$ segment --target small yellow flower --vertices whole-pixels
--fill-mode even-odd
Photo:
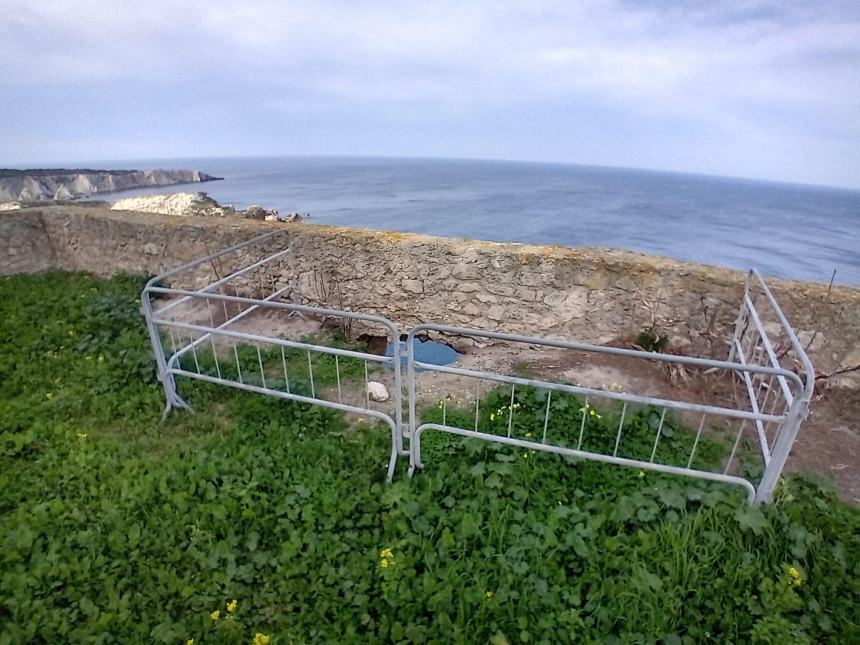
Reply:
[[[194,639],[192,638],[186,640],[186,645],[194,645]]]
[[[640,470],[638,474],[639,479],[640,478],[644,478],[645,476],[645,472],[642,470]]]
[[[585,404],[584,406],[579,409],[579,412],[583,414],[587,413],[590,407],[589,404]]]
[[[260,632],[257,632],[254,637],[253,641],[253,645],[269,645],[270,641],[270,637]]]
[[[393,553],[391,549],[392,548],[385,548],[380,551],[380,558],[387,559],[393,559],[394,557]]]
[[[486,591],[485,593],[485,597],[488,599],[492,599],[494,596],[494,592],[492,591]]]
[[[50,400],[52,399],[54,395],[52,392],[48,392],[46,395],[46,397],[49,401]]]
[[[383,568],[387,568],[391,565],[390,564],[389,560],[383,558],[380,562],[380,566]]]
[[[103,354],[99,354],[97,361],[97,362],[102,363],[105,361],[105,358]]]
[[[220,610],[216,610],[210,613],[210,618],[214,621],[215,621],[219,620],[220,616]]]
[[[525,432],[525,437],[528,438],[532,437],[532,433],[531,432],[527,432],[526,434]]]
[[[77,432],[76,435],[78,439],[82,440],[87,438],[87,433],[79,432]]]
[[[238,605],[238,603],[237,599],[233,599],[225,605],[228,612],[232,614],[236,609]]]
[[[490,420],[493,421],[494,421],[496,417],[495,413],[491,413],[490,416]]]
[[[802,578],[800,572],[793,566],[788,567],[789,583],[790,586],[799,587],[802,583]]]

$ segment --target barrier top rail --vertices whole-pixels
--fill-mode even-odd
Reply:
[[[805,403],[809,403],[814,389],[815,373],[812,363],[792,327],[787,320],[770,289],[765,282],[759,271],[754,268],[750,270],[750,274],[758,284],[768,301],[791,345],[797,358],[800,362],[804,373],[802,396]]]
[[[148,281],[144,289],[146,290],[164,280],[175,275],[221,256],[240,249],[247,246],[266,240],[273,237],[282,231],[271,231],[220,250],[167,271],[155,276]]]
[[[546,338],[538,338],[515,334],[428,323],[423,323],[411,329],[405,342],[410,343],[417,334],[428,331],[436,331],[451,335],[482,337],[497,340],[528,344],[538,342],[542,345],[556,348],[592,352],[596,352],[676,364],[686,364],[706,368],[715,368],[738,372],[750,372],[783,377],[793,382],[800,393],[804,388],[804,384],[797,374],[783,368],[750,365],[745,366],[736,362],[714,359],[680,356],[656,352],[643,353],[639,350],[611,347],[580,342]]]

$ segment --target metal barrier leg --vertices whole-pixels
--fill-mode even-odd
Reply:
[[[777,431],[777,435],[774,446],[770,454],[770,458],[758,487],[754,501],[756,505],[770,502],[800,427],[802,421],[805,417],[808,409],[808,403],[801,399],[801,397],[796,397],[782,425]]]
[[[161,423],[166,419],[170,411],[174,408],[192,410],[191,406],[186,403],[177,393],[175,381],[172,374],[167,369],[163,346],[152,316],[152,305],[148,294],[145,290],[141,302],[141,307],[145,320],[157,366],[157,376],[162,385],[165,392],[166,405],[161,418]]]

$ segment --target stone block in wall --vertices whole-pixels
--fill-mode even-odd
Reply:
[[[417,280],[407,279],[402,281],[402,285],[405,290],[411,293],[420,294],[424,292],[424,282],[421,280]]]
[[[481,285],[475,282],[467,282],[457,285],[457,291],[467,293],[475,293],[481,290]]]
[[[505,307],[498,305],[492,305],[488,310],[486,316],[490,320],[500,322],[505,320]]]
[[[459,280],[477,280],[480,276],[480,272],[478,267],[472,264],[466,264],[461,262],[456,264],[452,267],[451,274],[453,277]]]

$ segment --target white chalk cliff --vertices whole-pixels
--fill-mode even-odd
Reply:
[[[124,170],[114,171],[92,170],[0,170],[0,201],[23,201],[68,200],[141,187],[162,186],[210,181],[219,179],[196,170]]]

